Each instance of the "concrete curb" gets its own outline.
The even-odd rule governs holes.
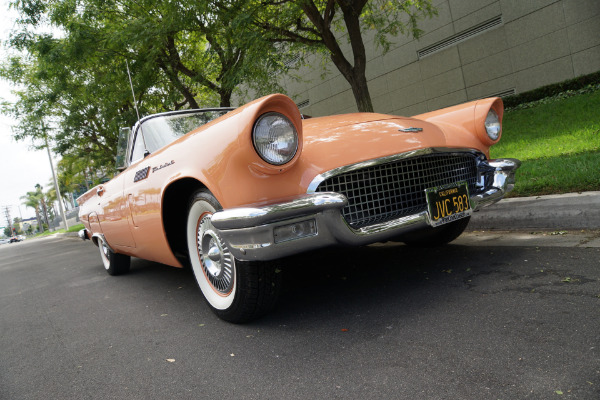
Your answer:
[[[600,190],[588,192],[518,198],[505,199],[491,206],[484,208],[480,211],[473,213],[468,230],[505,230],[510,231],[528,229],[553,230],[565,230],[600,229]]]

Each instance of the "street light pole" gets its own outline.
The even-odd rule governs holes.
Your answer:
[[[44,135],[45,142],[48,154],[50,164],[52,172],[55,189],[59,206],[60,213],[65,227],[65,231],[69,229],[68,223],[65,215],[64,210],[61,199],[61,196],[57,179],[55,172],[52,158],[48,143],[47,135]]]

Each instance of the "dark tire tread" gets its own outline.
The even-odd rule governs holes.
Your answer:
[[[242,286],[238,287],[236,297],[231,307],[227,310],[212,309],[221,319],[231,322],[238,323],[248,322],[263,316],[272,310],[275,306],[279,297],[281,286],[281,274],[274,263],[262,262],[252,262],[236,260],[236,268],[238,281],[237,284]]]
[[[408,245],[419,247],[435,247],[442,246],[451,242],[460,236],[466,228],[470,220],[470,216],[435,228],[428,228],[414,232],[401,236],[398,240],[403,242]]]

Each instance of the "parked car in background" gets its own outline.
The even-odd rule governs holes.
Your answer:
[[[10,239],[6,238],[0,238],[0,244],[6,244],[10,242]]]
[[[286,96],[275,94],[258,99],[237,109],[220,108],[171,112],[144,117],[133,128],[121,131],[118,160],[121,173],[110,181],[97,186],[78,198],[80,218],[86,227],[79,234],[99,246],[102,263],[111,276],[128,272],[131,255],[176,267],[191,266],[199,286],[210,308],[222,319],[240,323],[258,317],[274,307],[281,283],[280,258],[332,245],[364,245],[380,241],[395,240],[418,245],[441,245],[456,239],[466,227],[472,212],[499,200],[514,187],[514,174],[520,163],[513,159],[489,159],[489,148],[500,140],[503,109],[501,98],[484,99],[409,118],[375,113],[359,113],[304,119],[294,102]]]

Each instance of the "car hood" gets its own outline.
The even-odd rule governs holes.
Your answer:
[[[437,126],[428,122],[412,118],[390,116],[381,114],[361,113],[345,115],[313,118],[303,121],[303,148],[301,158],[306,162],[315,166],[322,171],[353,163],[429,147],[444,147],[448,145],[444,132]]]

